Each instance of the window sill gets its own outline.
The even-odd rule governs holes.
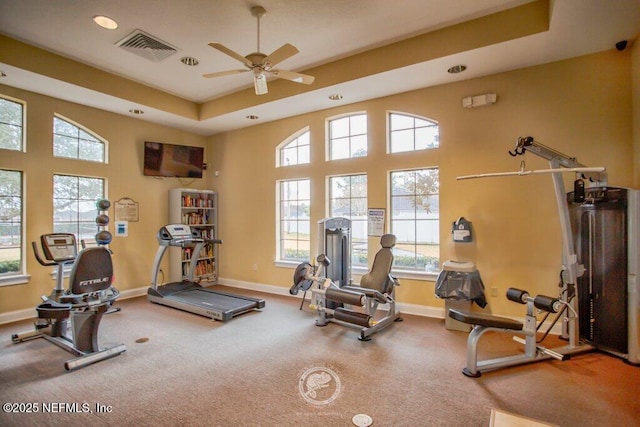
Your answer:
[[[426,281],[431,281],[435,282],[439,273],[409,270],[397,270],[393,269],[391,273],[393,276],[399,279],[406,279]],[[276,267],[295,269],[302,261],[292,261],[278,260],[274,263]],[[356,267],[352,267],[352,274],[355,276],[361,276],[369,271],[368,268],[358,266]]]
[[[9,286],[22,284],[26,284],[28,283],[30,279],[30,275],[20,274],[21,275],[16,275],[4,277],[0,277],[0,287],[5,286]]]

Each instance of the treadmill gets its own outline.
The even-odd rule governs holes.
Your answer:
[[[199,255],[207,241],[216,244],[221,244],[222,240],[206,240],[201,237],[199,231],[183,224],[171,224],[163,226],[158,232],[157,237],[159,245],[153,264],[151,286],[148,290],[147,295],[149,301],[207,317],[213,320],[226,321],[236,316],[265,306],[265,301],[261,299],[235,295],[224,292],[215,291],[205,288],[193,280]],[[176,282],[158,285],[158,275],[162,258],[170,246],[179,247],[193,247],[187,278],[181,282]]]

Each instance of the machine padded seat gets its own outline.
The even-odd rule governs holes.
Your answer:
[[[514,330],[523,330],[523,323],[503,317],[495,316],[482,313],[473,313],[455,309],[449,309],[449,316],[455,320],[468,324],[486,327]]]

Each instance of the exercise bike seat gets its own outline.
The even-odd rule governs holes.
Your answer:
[[[455,309],[449,309],[449,317],[455,320],[468,324],[491,328],[496,328],[514,330],[522,330],[524,325],[520,322],[503,317],[480,313],[473,313]]]
[[[60,303],[54,300],[48,299],[48,300],[40,304],[36,308],[38,318],[43,319],[51,319],[60,320],[65,319],[69,317],[72,306],[71,304]]]

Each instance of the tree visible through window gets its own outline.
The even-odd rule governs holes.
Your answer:
[[[0,149],[16,150],[19,151],[23,149],[24,133],[23,135],[24,121],[24,104],[18,101],[12,100],[6,98],[0,97]]]
[[[60,175],[54,175],[53,186],[53,197],[54,215],[53,228],[54,232],[75,234],[79,244],[83,240],[91,242],[95,241],[95,236],[97,229],[95,220],[97,212],[96,205],[97,200],[104,198],[104,180],[99,178],[91,178],[78,176]]]
[[[439,128],[436,122],[410,115],[397,113],[389,113],[389,138],[390,152],[395,153],[420,150],[435,148],[439,147]]]
[[[0,170],[0,277],[15,275],[23,273],[23,267],[22,256],[23,252],[22,243],[22,173],[18,171]]]
[[[436,167],[427,169],[398,171],[391,172],[391,231],[397,238],[397,243],[394,249],[395,261],[395,266],[399,268],[436,273],[439,269],[439,171]]]
[[[367,156],[367,114],[355,114],[330,120],[328,125],[329,137],[329,160],[335,160]]]
[[[367,178],[366,174],[331,177],[329,179],[329,217],[343,217],[351,220],[352,255],[352,265],[357,266],[368,266],[367,251]]]
[[[285,260],[305,261],[310,259],[310,207],[311,203],[310,192],[310,179],[302,179],[298,180],[279,181],[279,210],[280,214],[279,223],[279,249],[280,259]]]
[[[67,120],[58,117],[54,117],[53,122],[53,134],[54,138],[53,143],[54,156],[67,158],[106,163],[106,158],[105,141],[97,136],[83,129]]]

